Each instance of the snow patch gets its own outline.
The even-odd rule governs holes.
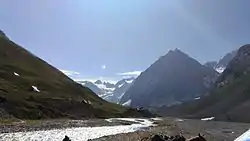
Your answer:
[[[14,72],[15,77],[16,76],[20,76],[18,73]]]
[[[88,104],[91,105],[92,103],[92,102],[88,100]]]
[[[122,104],[124,106],[130,106],[132,101],[130,98],[128,101]]]
[[[161,121],[163,119],[161,118],[151,118],[152,120],[157,121]]]
[[[112,126],[92,127],[69,128],[65,129],[58,129],[43,131],[36,131],[24,132],[10,133],[6,133],[0,134],[0,140],[9,141],[15,140],[19,140],[24,141],[24,140],[39,141],[62,141],[66,134],[72,141],[86,141],[89,139],[94,139],[99,138],[105,136],[114,135],[123,133],[127,133],[134,132],[143,128],[154,126],[153,122],[150,121],[146,119],[139,119],[121,118],[119,119],[106,119],[111,122],[114,120],[118,120],[131,121],[137,122],[135,124],[127,125]]]
[[[121,84],[117,87],[120,88],[125,84]]]
[[[176,119],[175,121],[179,122],[183,122],[185,120],[181,119]]]
[[[118,98],[119,100],[123,97],[125,93],[122,93]]]
[[[107,88],[106,85],[102,84],[96,84],[97,87],[101,89],[103,89],[109,91],[114,91],[116,89],[114,88]]]
[[[84,99],[83,98],[83,102],[87,104],[88,104],[88,101]]]
[[[40,91],[37,86],[32,86],[33,90],[33,91],[37,92],[41,92]]]
[[[91,101],[83,99],[82,102],[85,102],[83,103],[91,105],[93,103]]]
[[[224,67],[218,67],[214,69],[219,73],[223,73],[226,68]]]
[[[196,99],[195,97],[195,100],[199,100],[200,98],[201,97],[197,97]]]
[[[111,119],[106,119],[106,121],[111,122],[119,120],[117,121],[121,120],[119,121],[124,121],[135,122],[137,125],[138,123],[142,125],[146,125],[147,127],[151,126],[155,126],[152,121],[151,121],[147,119],[132,118],[109,118]],[[134,125],[133,123],[132,125]]]
[[[215,119],[215,117],[208,117],[210,118],[206,118],[200,119],[203,121],[210,121]]]
[[[126,82],[130,84],[131,82],[132,84],[133,80],[125,80]]]

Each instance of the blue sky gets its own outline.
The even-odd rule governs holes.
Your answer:
[[[225,54],[239,47],[244,44],[250,43],[250,23],[249,0],[187,0],[101,0],[30,0],[2,0],[0,3],[0,28],[13,40],[38,56],[60,69],[67,70],[67,73],[73,73],[75,78],[82,78],[95,79],[101,77],[104,79],[119,79],[124,75],[137,74],[148,67],[161,56],[165,54],[171,49],[178,48],[195,58],[202,63],[213,60],[217,60]]]

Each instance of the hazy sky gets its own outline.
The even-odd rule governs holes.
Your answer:
[[[74,78],[100,78],[98,77],[118,79],[120,73],[144,70],[152,64],[156,59],[165,54],[171,49],[178,48],[187,53],[198,60],[202,63],[213,60],[218,60],[226,53],[237,48],[246,43],[250,43],[250,12],[249,8],[250,4],[250,0],[101,0],[0,0],[0,28],[13,40],[43,59],[60,69],[74,71]]]

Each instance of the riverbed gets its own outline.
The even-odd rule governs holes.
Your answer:
[[[106,136],[114,135],[122,133],[127,133],[134,132],[140,130],[144,130],[149,127],[154,126],[153,121],[155,120],[151,119],[145,119],[125,118],[120,118],[118,119],[106,119],[106,121],[111,123],[114,122],[121,121],[125,121],[132,122],[132,124],[127,125],[123,125],[92,127],[78,127],[68,128],[58,129],[46,130],[30,131],[24,132],[4,133],[0,134],[0,140],[9,141],[62,141],[66,134],[72,141],[86,141],[89,139],[94,139]]]

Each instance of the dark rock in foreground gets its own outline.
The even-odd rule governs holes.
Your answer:
[[[68,136],[64,136],[66,137],[62,140],[65,141],[71,141],[69,137]]]
[[[156,135],[151,138],[150,141],[206,141],[206,139],[202,136],[199,134],[198,136],[187,140],[184,136],[180,135],[172,136],[171,137],[164,135]],[[144,141],[143,139],[142,141]]]

